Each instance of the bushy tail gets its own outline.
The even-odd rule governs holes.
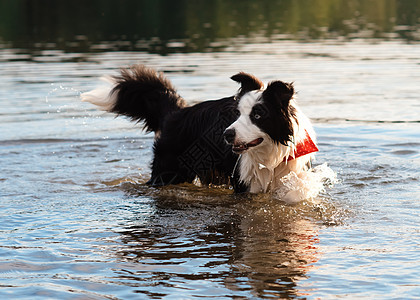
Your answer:
[[[83,93],[81,96],[82,101],[86,101],[98,106],[100,109],[129,117],[132,121],[144,122],[144,128],[148,131],[160,132],[164,118],[170,113],[185,107],[185,101],[179,96],[169,80],[164,77],[162,73],[158,73],[154,69],[148,68],[142,65],[134,65],[125,69],[121,69],[119,76],[101,78],[108,83],[108,87],[102,87],[89,92]]]

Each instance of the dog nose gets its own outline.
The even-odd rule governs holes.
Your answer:
[[[236,134],[235,129],[226,129],[224,132],[223,136],[227,143],[232,144],[234,143],[235,137]]]

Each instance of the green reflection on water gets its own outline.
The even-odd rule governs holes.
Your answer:
[[[84,1],[78,0],[66,1],[44,0],[0,0],[0,42],[5,47],[32,49],[59,49],[86,52],[102,50],[142,50],[162,54],[174,52],[197,52],[217,50],[229,45],[228,39],[237,38],[270,40],[275,39],[289,39],[307,41],[318,39],[350,39],[355,38],[400,39],[410,42],[420,40],[420,0],[286,0],[281,1],[265,0],[213,0],[178,1],[168,0],[136,0],[114,1],[94,0]]]

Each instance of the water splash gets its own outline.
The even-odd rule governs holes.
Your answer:
[[[78,101],[74,101],[67,103],[63,105],[60,98],[65,97],[70,97],[78,99],[80,97],[81,91],[76,89],[72,87],[67,87],[61,84],[57,84],[51,83],[51,89],[45,97],[45,101],[48,105],[49,109],[57,113],[67,112],[69,110],[76,110],[79,106]],[[60,103],[60,105],[54,105],[55,102]],[[51,111],[46,112],[49,114]]]
[[[280,182],[284,185],[272,192],[274,198],[285,202],[289,204],[295,204],[305,200],[309,200],[315,202],[317,201],[317,197],[321,192],[325,192],[326,189],[331,187],[338,182],[336,173],[325,163],[315,167],[308,171],[303,172],[298,175],[294,172],[292,172],[282,178]]]

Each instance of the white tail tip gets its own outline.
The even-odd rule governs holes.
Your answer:
[[[80,95],[81,101],[85,102],[89,102],[97,106],[100,110],[111,111],[115,104],[117,100],[117,93],[111,93],[116,84],[115,80],[111,76],[104,77],[99,78],[103,81],[107,83],[105,86],[100,87],[88,92],[83,93]]]

